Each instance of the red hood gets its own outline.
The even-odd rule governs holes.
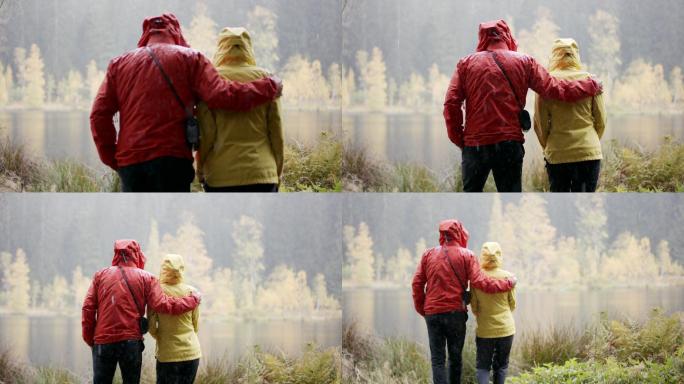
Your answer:
[[[139,245],[136,240],[116,240],[114,246],[114,254],[112,262],[112,266],[117,266],[121,265],[134,266],[140,269],[144,269],[146,258]]]
[[[189,47],[182,34],[180,23],[174,14],[167,13],[160,16],[151,17],[144,20],[142,28],[143,29],[143,33],[138,43],[138,47],[142,47],[146,46],[153,32],[165,31],[172,37],[175,44],[180,46]],[[160,19],[163,23],[161,27],[152,24],[155,24],[151,21],[156,19]]]
[[[457,220],[445,220],[440,223],[439,227],[440,237],[439,239],[440,245],[444,246],[445,244],[450,243],[455,241],[459,246],[463,248],[467,248],[467,243],[469,238],[469,234],[465,228],[463,227],[462,223]]]
[[[510,51],[517,51],[517,42],[513,36],[507,23],[503,20],[498,20],[496,21],[492,21],[481,23],[479,26],[479,42],[477,48],[477,52],[486,51],[489,44],[499,40],[504,41]],[[498,36],[491,34],[494,30]]]

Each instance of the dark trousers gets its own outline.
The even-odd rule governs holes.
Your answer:
[[[131,340],[108,344],[97,344],[92,347],[93,367],[93,384],[111,384],[118,364],[122,375],[123,384],[138,384],[140,381],[142,362],[142,354],[144,347],[143,341],[137,340]]]
[[[462,371],[462,351],[465,339],[466,329],[466,322],[468,317],[466,312],[452,312],[425,316],[428,331],[433,379],[433,384],[460,384]],[[447,367],[447,352],[448,354],[448,370]]]
[[[546,168],[550,183],[550,188],[552,192],[595,192],[597,188],[601,166],[601,160],[588,161],[559,164],[546,164]]]
[[[148,161],[119,168],[118,173],[121,180],[123,192],[190,192],[190,187],[195,175],[192,160],[180,158],[168,157],[162,157]]]
[[[196,359],[194,360],[165,363],[157,361],[156,366],[157,384],[193,384],[198,370],[200,359]]]
[[[509,357],[513,341],[513,334],[512,336],[497,338],[476,338],[477,354],[477,376],[479,384],[489,384],[489,374],[492,370],[494,374],[493,384],[504,384],[507,372],[509,361]]]
[[[210,193],[277,193],[279,188],[278,189],[278,184],[257,184],[237,186],[227,187],[211,187],[205,183],[204,188],[205,192]]]
[[[522,143],[513,141],[505,141],[496,144],[481,146],[463,148],[462,155],[462,172],[464,192],[482,192],[491,171],[493,174],[498,192],[522,192],[522,168],[525,151]]]

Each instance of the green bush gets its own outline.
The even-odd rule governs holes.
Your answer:
[[[580,332],[572,325],[555,326],[545,330],[539,330],[532,332],[527,332],[519,337],[515,344],[515,351],[516,363],[521,370],[528,369],[550,363],[557,364],[561,364],[573,358],[581,356],[584,341]]]
[[[342,187],[341,180],[341,165],[343,149],[342,143],[334,138],[332,134],[324,133],[317,144],[313,146],[308,146],[297,144],[287,145],[285,149],[284,171],[281,188],[284,191],[307,191],[314,192],[341,191]]]

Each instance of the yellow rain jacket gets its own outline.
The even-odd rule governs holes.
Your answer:
[[[552,164],[569,163],[602,159],[602,154],[600,140],[604,132],[606,124],[606,113],[602,95],[598,95],[593,98],[587,98],[574,103],[567,103],[558,101],[543,99],[537,95],[535,108],[534,125],[539,142],[544,150],[546,160]],[[554,44],[550,61],[549,71],[555,77],[568,80],[579,80],[587,78],[591,75],[582,69],[577,43],[572,39],[557,39]]]
[[[510,336],[515,334],[515,324],[512,312],[516,308],[515,293],[515,289],[503,293],[493,294],[488,294],[478,289],[473,289],[471,304],[471,308],[477,319],[477,323],[476,336],[482,338],[497,338]],[[480,263],[485,274],[491,278],[500,279],[504,279],[513,275],[511,273],[500,268],[502,263],[502,256],[500,244],[493,242],[483,244]]]
[[[199,306],[192,311],[176,316],[156,313],[148,308],[149,332],[156,340],[156,359],[161,362],[176,362],[194,360],[201,357],[199,340],[197,335],[199,323]],[[184,297],[196,289],[183,283],[184,262],[180,255],[169,254],[163,259],[160,278],[160,283],[165,294],[174,297]]]
[[[283,168],[284,147],[279,105],[276,101],[255,108],[248,112],[235,112],[220,110],[210,110],[204,102],[199,105],[198,116],[200,124],[201,141],[198,158],[198,173],[210,187],[224,187],[257,184],[278,184]],[[214,64],[221,75],[227,79],[240,82],[247,82],[267,77],[269,72],[256,66],[250,35],[244,28],[224,28],[220,34]]]

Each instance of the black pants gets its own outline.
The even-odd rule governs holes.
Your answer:
[[[211,187],[206,184],[205,183],[204,188],[205,192],[210,193],[219,193],[223,192],[228,193],[278,193],[278,184],[256,184],[239,186],[227,187]]]
[[[490,145],[473,147],[465,147],[462,152],[462,172],[464,192],[482,192],[491,171],[493,174],[498,192],[522,192],[522,168],[525,151],[522,143],[513,141],[505,141],[499,143]]]
[[[93,384],[111,384],[118,364],[122,374],[123,384],[138,384],[140,381],[142,362],[142,353],[144,349],[144,345],[142,341],[138,340],[131,340],[108,344],[97,344],[92,347],[93,367]]]
[[[588,161],[559,164],[546,164],[546,168],[550,183],[550,188],[552,192],[595,192],[597,188],[601,166],[601,160]]]
[[[157,384],[193,384],[198,370],[200,360],[198,359],[193,360],[177,362],[165,363],[157,361],[156,366]]]
[[[476,338],[477,354],[477,375],[479,384],[489,384],[489,372],[493,371],[494,375],[493,384],[504,384],[508,368],[510,352],[512,347],[513,339],[513,334],[512,336],[497,338]]]
[[[121,180],[123,192],[190,192],[191,184],[195,176],[192,160],[180,158],[166,157],[161,157],[152,160],[119,168],[118,173]]]
[[[433,379],[433,384],[461,384],[462,362],[462,351],[465,339],[466,329],[466,322],[468,317],[466,312],[452,312],[425,316],[428,331]],[[448,370],[446,364],[447,356],[448,351]]]

